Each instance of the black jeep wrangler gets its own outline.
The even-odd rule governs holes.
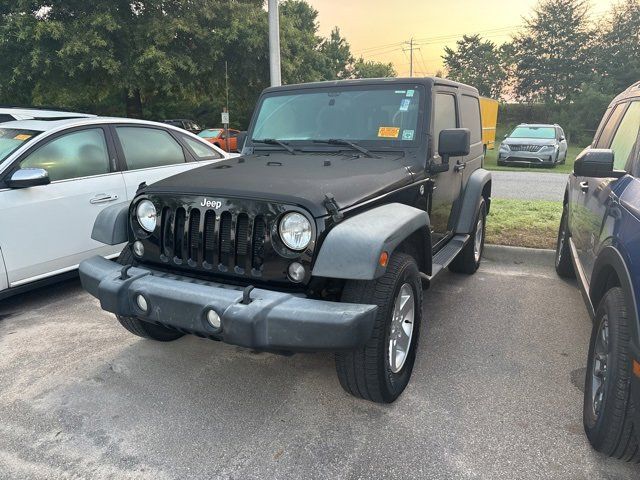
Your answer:
[[[242,156],[201,167],[150,185],[141,185],[131,206],[111,206],[97,218],[92,237],[106,244],[128,242],[117,264],[96,256],[80,265],[82,285],[133,334],[165,342],[190,334],[258,350],[275,352],[334,351],[340,384],[353,395],[378,402],[393,402],[407,386],[413,367],[423,314],[422,292],[445,268],[470,274],[477,270],[482,255],[486,216],[490,205],[491,176],[483,167],[483,150],[478,92],[472,87],[436,78],[407,78],[326,82],[269,88],[260,96]]]

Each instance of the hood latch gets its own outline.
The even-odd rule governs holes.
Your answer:
[[[331,215],[334,222],[338,223],[343,219],[344,215],[340,210],[338,205],[332,193],[326,193],[325,196],[324,205],[328,213]]]

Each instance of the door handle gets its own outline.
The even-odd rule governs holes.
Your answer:
[[[106,203],[117,200],[118,199],[118,195],[99,194],[92,198],[90,201],[91,204],[99,204]]]
[[[454,170],[457,172],[459,172],[465,169],[466,167],[466,163],[459,163],[455,165]]]
[[[582,193],[587,193],[589,188],[589,186],[588,182],[584,181],[579,183],[580,187]]]

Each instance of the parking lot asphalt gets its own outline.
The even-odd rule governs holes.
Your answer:
[[[509,256],[491,248],[479,272],[472,276],[445,273],[424,296],[425,324],[411,385],[394,405],[379,405],[350,397],[339,387],[331,354],[303,354],[288,357],[259,353],[189,336],[167,345],[140,339],[129,334],[73,281],[25,294],[0,304],[0,479],[125,478],[163,479],[208,478],[262,478],[597,479],[638,479],[640,468],[606,458],[591,450],[583,433],[581,416],[584,367],[591,324],[575,284],[556,278],[545,252],[530,257],[513,249]]]
[[[493,179],[492,186],[492,197],[499,198],[509,199],[562,201],[567,181],[568,174],[541,172],[526,172],[516,171],[512,172],[504,171],[492,171],[491,174]]]

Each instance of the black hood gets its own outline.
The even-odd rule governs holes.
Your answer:
[[[252,155],[225,160],[187,171],[160,181],[145,188],[144,193],[190,194],[214,197],[227,197],[261,199],[299,205],[307,209],[316,217],[326,215],[327,211],[323,203],[327,194],[332,194],[341,209],[351,206],[408,184],[412,181],[403,154],[382,155],[378,158],[330,153],[299,153],[292,155],[286,152],[273,152],[268,154]]]

